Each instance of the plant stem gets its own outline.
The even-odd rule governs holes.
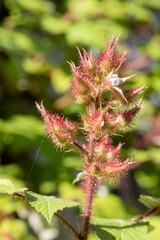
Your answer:
[[[87,240],[90,228],[90,221],[93,205],[93,201],[97,186],[97,181],[96,177],[95,177],[88,175],[86,179],[86,203],[85,208],[83,214],[83,225],[81,235],[81,240]]]
[[[62,223],[62,224],[66,225],[68,229],[72,232],[76,239],[81,240],[78,233],[73,227],[74,226],[70,226],[72,225],[67,221],[60,215],[58,213],[54,213],[54,214]]]
[[[88,156],[88,153],[77,140],[74,139],[73,142],[73,144],[79,148],[82,152]]]
[[[135,219],[132,220],[134,221],[140,221],[151,215],[156,213],[160,208],[159,206],[156,206],[156,207],[150,210],[144,214],[140,216]]]
[[[89,136],[89,155],[91,162],[93,158],[94,142],[94,136],[95,135],[91,134]]]

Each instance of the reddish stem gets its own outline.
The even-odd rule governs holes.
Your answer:
[[[156,213],[160,208],[159,206],[156,206],[156,207],[150,210],[144,214],[140,216],[135,219],[132,220],[136,221],[140,221],[151,215]]]
[[[86,151],[78,141],[74,139],[73,142],[74,145],[78,147],[78,149],[79,149],[85,154],[88,156],[88,151]]]
[[[97,187],[97,178],[89,175],[86,178],[85,182],[86,186],[84,187],[86,187],[85,192],[86,190],[86,197],[85,206],[83,214],[83,226],[81,234],[81,239],[83,240],[87,240],[90,228],[90,221],[93,205],[93,201],[94,197]]]
[[[94,143],[94,134],[90,134],[89,137],[89,152],[88,150],[89,154],[88,154],[91,162],[93,159]]]

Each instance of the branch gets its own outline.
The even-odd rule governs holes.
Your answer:
[[[156,206],[156,207],[150,210],[144,214],[132,220],[135,221],[140,221],[153,214],[157,214],[155,213],[159,210],[160,206]]]
[[[79,148],[82,152],[88,156],[88,151],[86,151],[78,141],[74,139],[73,142],[73,144]]]
[[[75,235],[76,239],[80,240],[78,232],[71,226],[69,222],[65,220],[62,216],[57,213],[54,213],[55,216],[60,220],[62,224],[66,225],[69,230]]]

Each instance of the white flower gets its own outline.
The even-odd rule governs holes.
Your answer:
[[[117,86],[121,83],[121,78],[118,77],[118,74],[115,74],[111,75],[111,77],[109,79],[111,86],[114,86],[112,87]]]
[[[118,77],[118,74],[112,74],[109,79],[109,81],[112,87],[121,95],[124,100],[128,103],[127,100],[124,95],[122,90],[118,87],[120,85],[127,80],[136,75],[133,75],[123,78]]]

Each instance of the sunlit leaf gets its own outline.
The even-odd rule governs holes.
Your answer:
[[[151,230],[148,232],[147,237],[146,239],[149,240],[159,239],[160,233],[160,227],[159,229],[160,223],[160,216],[150,216],[152,217],[148,217],[147,219],[151,225],[152,226],[153,226]]]
[[[90,21],[80,21],[71,25],[67,30],[67,35],[66,35],[68,43],[75,45],[79,43],[80,44],[96,47],[98,47],[101,49],[105,48],[104,47],[104,36],[106,33],[106,37],[109,38],[109,36],[115,33],[115,32],[122,33],[123,31],[123,35],[121,35],[122,38],[126,37],[128,33],[127,34],[127,30],[120,25],[110,20],[103,19],[101,20],[97,20],[96,22]]]
[[[116,195],[112,193],[110,193],[105,196],[100,196],[96,197],[95,202],[94,212],[97,217],[106,218],[120,218],[124,219],[130,216],[129,213],[129,212],[124,203],[121,199],[121,198]],[[106,206],[110,206],[111,207],[106,207]]]
[[[12,183],[9,179],[0,179],[0,196],[3,196],[12,195],[16,192],[25,193],[23,192],[27,190],[27,188],[18,188],[14,185]]]
[[[158,206],[159,208],[160,204],[160,198],[156,198],[151,196],[144,195],[140,195],[139,201],[145,205],[146,207],[150,208],[154,208]]]
[[[112,219],[112,220],[97,218],[93,218],[92,223],[93,224],[92,227],[93,231],[96,233],[97,237],[97,238],[94,239],[101,240],[145,240],[148,229],[148,223],[141,223],[139,222],[137,223],[129,221],[126,221],[118,219]]]
[[[27,199],[31,205],[32,206],[37,210],[35,211],[42,213],[47,220],[50,224],[52,219],[53,214],[57,212],[58,210],[62,210],[63,208],[70,207],[75,207],[79,205],[79,203],[71,201],[65,199],[57,198],[53,196],[49,196],[41,195],[36,193],[30,192],[26,192],[25,194],[27,198]]]

